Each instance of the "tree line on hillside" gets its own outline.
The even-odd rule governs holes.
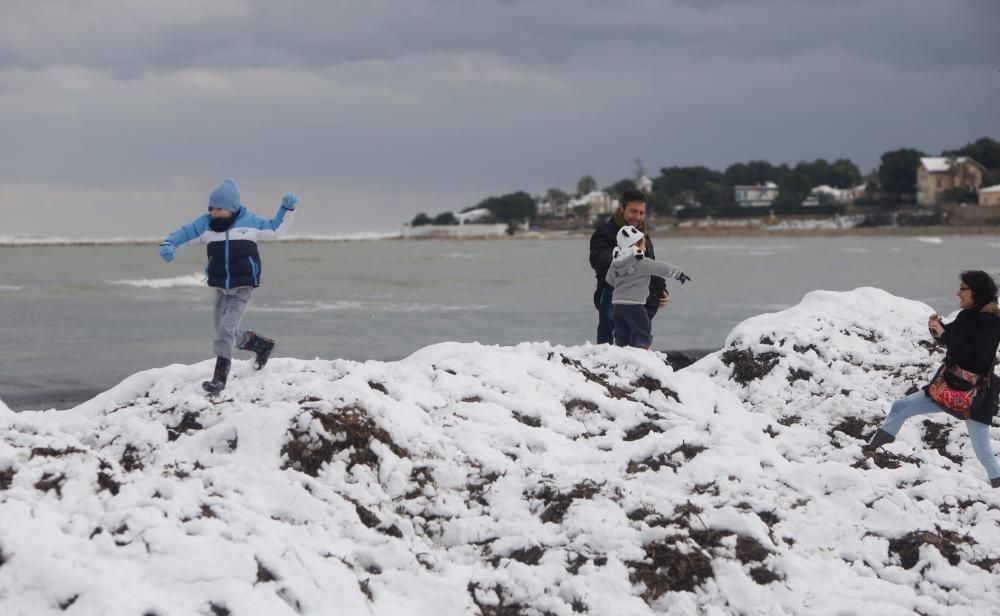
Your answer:
[[[656,214],[671,214],[680,207],[696,207],[707,213],[735,208],[734,186],[772,183],[778,186],[778,194],[769,209],[779,212],[797,211],[815,186],[826,185],[840,190],[865,185],[864,202],[892,207],[915,202],[918,161],[929,155],[917,149],[903,148],[882,153],[878,168],[865,176],[850,159],[803,161],[793,166],[760,160],[732,164],[721,172],[704,166],[674,166],[661,168],[659,175],[651,179],[651,189],[646,192],[649,209]],[[585,174],[577,183],[575,195],[557,188],[549,188],[545,194],[536,198],[523,191],[490,197],[461,211],[465,213],[477,209],[488,210],[493,221],[512,224],[537,217],[539,203],[547,202],[556,206],[565,206],[577,198],[599,190],[596,178]],[[1000,184],[1000,142],[986,136],[972,143],[939,154],[944,157],[969,156],[985,167],[983,186]],[[634,177],[624,178],[605,187],[604,191],[616,198],[646,175],[641,161],[636,160]],[[420,212],[411,222],[412,226],[431,224],[457,224],[458,220],[452,212],[443,212],[434,218]],[[956,200],[968,200],[969,194],[945,195]],[[582,214],[588,206],[577,206]]]

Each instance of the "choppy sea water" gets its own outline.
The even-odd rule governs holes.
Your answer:
[[[596,339],[596,313],[592,301],[595,279],[588,263],[588,238],[567,239],[483,241],[371,241],[262,244],[264,275],[243,325],[278,340],[276,356],[389,360],[401,358],[429,344],[446,340],[508,345],[540,339],[571,346]],[[191,363],[211,357],[211,290],[204,286],[204,248],[187,247],[171,265],[161,262],[154,245],[0,247],[0,398],[13,407],[56,407],[63,392],[100,392],[136,371],[176,363]],[[748,317],[793,306],[810,290],[847,290],[868,285],[927,303],[945,315],[956,308],[957,273],[963,269],[983,269],[1000,275],[1000,236],[952,236],[927,238],[866,236],[828,238],[655,238],[658,257],[683,267],[694,279],[684,286],[669,281],[674,301],[654,321],[654,349],[713,349],[721,346],[732,327]]]

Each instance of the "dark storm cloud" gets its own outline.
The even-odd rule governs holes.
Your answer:
[[[199,67],[231,68],[292,63],[314,67],[372,59],[392,59],[410,54],[492,52],[524,62],[557,62],[589,57],[594,50],[623,45],[626,52],[638,46],[648,51],[687,58],[780,56],[833,46],[900,68],[941,68],[995,63],[998,49],[994,29],[1000,14],[1000,4],[990,0],[961,0],[957,2],[914,2],[910,0],[804,1],[800,0],[648,2],[620,2],[564,0],[510,2],[441,0],[276,3],[262,0],[249,2],[143,3],[16,2],[4,12],[7,32],[19,27],[25,34],[0,39],[0,59],[36,67],[51,63],[72,64],[120,70],[138,65],[164,70]]]
[[[764,158],[775,162],[848,157],[869,170],[884,150],[914,146],[932,153],[1000,132],[995,105],[1000,89],[1000,48],[994,31],[1000,12],[996,1],[916,2],[910,0],[762,1],[431,0],[339,2],[52,0],[8,0],[0,24],[0,178],[28,192],[83,183],[109,188],[100,198],[115,201],[114,186],[153,191],[167,178],[188,178],[199,187],[223,175],[292,181],[374,195],[385,190],[384,206],[402,221],[413,214],[394,195],[408,191],[474,200],[502,190],[569,188],[586,172],[607,184],[629,173],[637,156],[651,172],[671,164],[706,164],[720,169],[735,161]],[[50,200],[54,208],[73,191],[58,190]]]

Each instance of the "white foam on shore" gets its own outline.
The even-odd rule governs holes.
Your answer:
[[[118,238],[69,238],[56,236],[52,237],[12,236],[0,236],[0,246],[50,246],[54,245],[65,246],[112,245],[158,244],[163,238],[122,237]]]
[[[486,309],[486,305],[460,305],[409,303],[387,303],[353,300],[338,300],[333,302],[321,301],[289,301],[274,305],[260,305],[255,307],[254,311],[265,312],[292,313],[311,313],[345,311],[372,311],[402,313],[451,312],[478,310]]]
[[[103,245],[127,245],[158,244],[162,241],[162,237],[124,237],[102,238],[70,238],[57,236],[49,237],[21,236],[0,236],[0,246],[80,246]],[[270,241],[285,242],[318,242],[363,241],[393,239],[403,237],[397,232],[355,232],[338,234],[296,234],[284,236]]]
[[[151,279],[121,280],[117,280],[105,281],[109,284],[121,285],[139,288],[144,288],[161,289],[183,287],[203,287],[206,283],[206,278],[204,274],[198,273],[171,278]]]
[[[915,237],[914,240],[925,243],[938,245],[943,243],[943,238],[939,237]]]
[[[262,312],[295,313],[308,313],[359,310],[365,305],[362,302],[350,300],[338,300],[333,302],[313,301],[309,302],[303,301],[293,301],[283,302],[277,305],[269,305],[265,304],[255,306],[253,311]]]
[[[22,290],[22,287],[13,285],[8,285],[0,284],[0,291],[18,291]]]

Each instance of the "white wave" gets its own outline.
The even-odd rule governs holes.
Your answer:
[[[170,278],[154,279],[120,280],[105,281],[109,284],[113,284],[141,288],[149,288],[158,289],[182,287],[201,287],[206,285],[206,278],[204,274],[198,273],[188,275]]]
[[[22,287],[13,285],[8,285],[0,284],[0,291],[18,291],[22,290]]]
[[[453,305],[431,304],[406,303],[404,304],[386,304],[380,308],[387,312],[399,312],[403,313],[414,312],[450,312],[482,310],[488,306],[482,305]]]
[[[698,244],[687,249],[691,250],[720,251],[744,251],[749,249],[748,245],[739,244],[722,244],[715,243],[711,244]]]
[[[390,239],[395,239],[403,237],[400,232],[378,232],[372,231],[370,232],[357,232],[338,234],[292,234],[279,239],[278,241],[296,242],[301,241],[330,242],[355,241],[366,241]]]
[[[486,255],[474,253],[449,253],[440,255],[441,257],[449,259],[472,259],[495,258],[500,258],[498,257],[487,257]]]
[[[0,246],[78,246],[101,245],[127,245],[158,244],[163,238],[139,238],[135,237],[105,238],[69,238],[57,236],[47,237],[25,236],[0,236]]]
[[[943,243],[943,239],[939,237],[915,237],[914,239],[921,242],[938,245]]]
[[[255,311],[264,312],[293,313],[308,313],[348,311],[406,313],[453,312],[479,310],[486,309],[486,305],[461,305],[381,302],[350,300],[337,300],[332,302],[322,301],[289,301],[274,305],[259,305],[254,308]]]
[[[74,238],[55,236],[46,237],[38,236],[0,235],[0,246],[50,246],[125,245],[158,244],[162,241],[162,237],[148,237]],[[401,234],[397,232],[355,232],[340,234],[300,234],[284,236],[270,241],[285,242],[327,242],[379,240],[400,238]]]
[[[259,312],[298,313],[309,313],[354,310],[358,310],[363,308],[364,304],[358,301],[344,300],[340,300],[332,302],[315,301],[311,302],[301,301],[292,301],[284,302],[278,305],[258,305],[253,308],[254,311]]]
[[[867,248],[853,247],[844,248],[844,252],[850,253],[861,254],[867,254],[871,252],[871,250]]]

